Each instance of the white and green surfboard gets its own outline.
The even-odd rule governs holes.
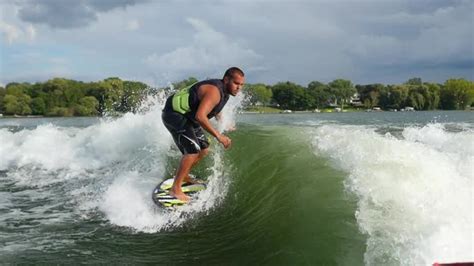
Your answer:
[[[187,202],[180,200],[169,194],[169,191],[172,186],[173,182],[173,178],[169,178],[157,185],[152,194],[152,199],[158,206],[168,208],[172,208],[180,206],[187,204]],[[183,183],[182,190],[187,196],[191,197],[191,202],[194,195],[198,192],[206,189],[206,185],[203,181],[203,183],[191,184],[193,183]]]

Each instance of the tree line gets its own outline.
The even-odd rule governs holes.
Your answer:
[[[388,85],[381,84],[355,85],[349,80],[337,79],[326,84],[318,81],[312,81],[306,87],[292,82],[281,82],[271,86],[263,84],[251,84],[246,86],[246,90],[249,95],[249,103],[253,105],[276,106],[283,109],[298,110],[312,110],[338,106],[342,108],[349,106],[370,109],[376,107],[387,110],[392,109],[401,109],[407,107],[412,107],[417,110],[433,110],[437,109],[448,110],[464,110],[472,106],[474,102],[474,82],[463,79],[447,79],[444,84],[424,82],[419,78],[413,78],[402,84]]]
[[[55,78],[42,83],[9,83],[4,88],[0,86],[0,113],[8,115],[33,115],[56,116],[91,116],[104,115],[107,113],[114,114],[120,112],[135,112],[141,102],[146,96],[148,92],[148,87],[145,83],[130,81],[122,81],[121,79],[112,77],[98,82],[89,82],[89,83],[61,78]]]
[[[281,82],[273,85],[259,84],[247,84],[244,88],[249,105],[276,106],[281,109],[302,110],[310,110],[338,106],[342,107],[352,105],[363,108],[379,107],[383,109],[399,109],[409,106],[419,110],[432,110],[436,109],[453,110],[463,110],[471,106],[474,101],[474,82],[463,79],[449,79],[443,84],[423,82],[420,78],[413,78],[402,84],[390,85],[379,84],[355,85],[349,80],[339,79],[326,83],[315,81],[310,82],[306,87],[292,82]],[[129,112],[136,112],[145,98],[162,90],[169,94],[176,88],[180,88],[198,81],[193,77],[171,84],[167,87],[155,89],[141,82],[122,80],[114,76],[97,82],[84,82],[61,78],[55,78],[47,81],[32,84],[12,82],[0,88],[0,113],[7,115],[77,116],[102,116],[108,114],[112,115]]]

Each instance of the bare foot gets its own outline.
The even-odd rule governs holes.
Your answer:
[[[175,191],[174,187],[173,189],[172,187],[169,192],[170,195],[182,201],[187,202],[191,200],[191,198],[182,192],[181,189],[179,191]]]
[[[192,178],[192,177],[188,175],[188,176],[184,178],[183,182],[185,183],[196,184],[200,184],[205,183],[201,180],[196,178]]]

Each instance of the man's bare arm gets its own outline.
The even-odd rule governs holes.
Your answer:
[[[207,116],[212,110],[218,104],[220,100],[220,94],[218,90],[212,85],[203,85],[201,89],[201,101],[198,108],[195,118],[204,129],[216,138],[219,142],[223,144],[225,148],[229,147],[231,143],[230,139],[224,135],[220,134],[212,125],[209,120]]]

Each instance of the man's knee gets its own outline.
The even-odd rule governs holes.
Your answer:
[[[184,154],[182,158],[185,160],[196,160],[198,157],[199,159],[200,153],[186,153],[188,154]]]
[[[206,157],[204,156],[208,155],[209,151],[209,148],[205,148],[207,149],[202,149],[199,154],[200,157]]]

